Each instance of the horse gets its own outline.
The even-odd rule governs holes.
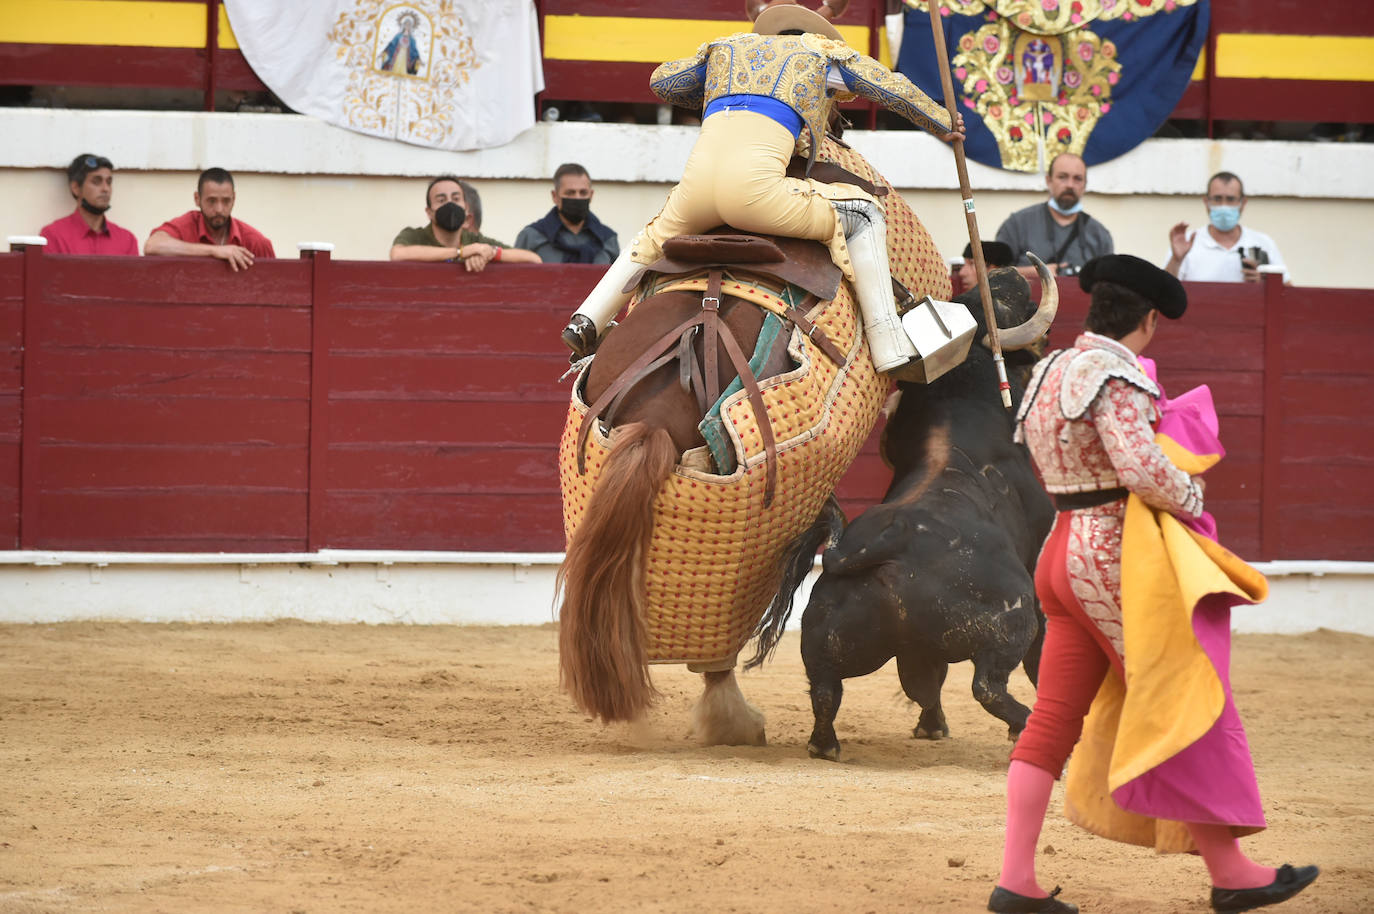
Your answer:
[[[852,291],[819,243],[777,238],[730,237],[665,244],[667,272],[646,279],[624,320],[610,331],[575,383],[559,452],[567,552],[560,570],[560,681],[579,707],[602,722],[633,721],[644,714],[656,696],[648,665],[679,662],[704,675],[705,690],[693,713],[693,731],[703,744],[765,744],[763,715],[745,701],[733,673],[737,656],[776,594],[785,550],[817,518],[875,423],[889,384],[873,370]],[[897,193],[883,195],[893,276],[915,297],[950,298],[949,273],[932,240]],[[883,178],[858,154],[828,137],[816,156],[885,191]]]

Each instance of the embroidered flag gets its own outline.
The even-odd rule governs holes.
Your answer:
[[[1040,171],[1060,152],[1077,153],[1090,165],[1120,156],[1151,136],[1172,112],[1186,89],[1207,36],[1210,0],[938,0],[945,15],[942,20],[954,85],[967,130],[966,153],[981,164],[1021,171]],[[934,98],[943,96],[925,0],[904,0],[908,6],[898,69]]]
[[[458,150],[500,146],[535,123],[534,95],[543,88],[537,17],[532,0],[326,0],[287,4],[272,0],[224,0],[239,47],[260,79],[293,110],[366,134],[439,148]]]

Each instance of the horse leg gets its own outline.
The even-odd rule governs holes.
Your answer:
[[[948,663],[942,659],[914,651],[898,654],[897,663],[900,682],[906,695],[920,706],[922,710],[913,734],[916,739],[940,740],[949,736],[950,732],[942,707],[941,692],[948,670]]]
[[[704,745],[766,745],[765,716],[745,700],[738,686],[734,669],[723,671],[702,673],[705,688],[692,713],[692,734]]]

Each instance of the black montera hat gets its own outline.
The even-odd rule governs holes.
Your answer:
[[[981,241],[982,251],[986,266],[990,268],[1013,266],[1015,258],[1009,245],[996,241]],[[966,261],[973,257],[972,244],[968,243],[964,248],[962,256]]]
[[[1164,317],[1178,320],[1188,307],[1186,291],[1178,279],[1164,270],[1139,257],[1123,254],[1112,254],[1095,258],[1083,266],[1079,274],[1079,282],[1082,289],[1089,292],[1098,281],[1110,282],[1132,290],[1151,302]]]

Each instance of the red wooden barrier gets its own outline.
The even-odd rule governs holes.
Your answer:
[[[555,447],[565,415],[569,387],[556,381],[567,365],[557,334],[569,310],[599,278],[601,267],[500,264],[474,275],[448,265],[333,262],[328,258],[262,262],[242,275],[203,259],[59,257],[34,249],[0,256],[0,548],[156,551],[312,551],[323,547],[555,552],[563,548]],[[1274,276],[1263,286],[1190,284],[1190,311],[1184,322],[1165,324],[1150,351],[1170,391],[1208,382],[1218,398],[1229,455],[1208,481],[1208,498],[1229,546],[1248,558],[1374,559],[1374,423],[1365,406],[1374,399],[1374,371],[1364,357],[1374,346],[1370,291],[1283,288]],[[880,498],[890,479],[871,439],[839,490],[850,517]],[[1053,343],[1067,345],[1086,313],[1086,296],[1067,279]]]

